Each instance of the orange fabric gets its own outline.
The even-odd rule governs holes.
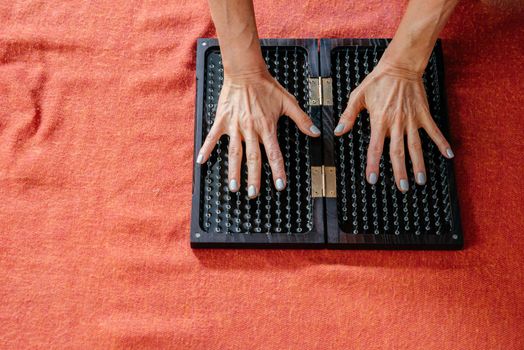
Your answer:
[[[16,0],[0,2],[0,347],[7,349],[38,348],[309,349],[524,349],[523,242],[523,76],[522,64],[524,36],[522,14],[497,12],[477,3],[462,2],[442,35],[456,169],[466,249],[458,252],[374,251],[191,250],[189,244],[195,81],[195,38],[216,36],[205,1]],[[278,1],[256,1],[260,37],[391,37],[405,6],[404,2],[360,1]]]

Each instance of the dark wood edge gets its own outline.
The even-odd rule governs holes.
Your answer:
[[[453,230],[452,235],[458,235],[456,240],[460,244],[461,249],[464,245],[464,236],[463,236],[461,219],[459,205],[454,167],[453,160],[447,160],[448,184],[448,188],[451,202],[452,218]],[[449,113],[448,109],[447,96],[445,92],[444,60],[443,56],[442,42],[439,38],[436,43],[435,53],[437,62],[437,71],[439,83],[439,92],[441,101],[442,115],[443,121],[441,130],[447,140],[450,141]]]
[[[206,237],[200,237],[203,239],[196,239],[191,241],[191,247],[197,248],[214,247],[260,248],[271,248],[275,247],[282,248],[287,248],[308,247],[308,246],[320,248],[325,246],[325,242],[323,238],[319,239],[318,235],[309,233],[303,234],[291,234],[289,235],[285,233],[273,234],[268,235],[264,233],[252,233],[248,234],[242,233],[226,234],[222,233],[216,237],[210,236],[211,239],[206,239]],[[287,239],[283,239],[283,235],[288,236]]]
[[[333,132],[335,126],[334,115],[334,106],[322,106],[322,122],[324,131],[323,134],[323,157],[325,166],[335,166],[334,151],[335,136]],[[338,242],[340,229],[339,226],[337,204],[337,198],[325,198],[325,219],[326,241],[328,244],[332,242]],[[325,77],[331,77],[331,50],[334,45],[338,46],[345,45],[344,42],[351,39],[321,39],[319,48],[320,64],[320,76]]]
[[[192,183],[192,200],[191,213],[190,236],[190,240],[192,240],[193,235],[198,235],[203,231],[200,227],[200,211],[199,206],[201,181],[194,181],[201,178],[201,167],[196,162],[197,155],[202,143],[202,133],[204,82],[204,74],[205,54],[209,48],[218,43],[217,39],[205,39],[199,38],[197,40],[196,57],[196,94],[195,107],[194,130],[193,174]]]

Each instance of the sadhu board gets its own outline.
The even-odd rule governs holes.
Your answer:
[[[252,200],[247,197],[245,154],[242,164],[240,190],[234,193],[228,190],[228,136],[221,138],[208,161],[201,165],[194,162],[190,242],[193,248],[255,248],[462,249],[463,241],[452,161],[443,157],[431,139],[420,129],[428,182],[422,186],[415,183],[409,157],[405,157],[411,189],[403,194],[396,188],[386,141],[380,165],[379,182],[371,186],[365,179],[366,156],[370,135],[369,115],[365,110],[361,112],[353,129],[342,137],[334,137],[333,130],[347,104],[348,96],[375,66],[389,43],[390,39],[261,39],[262,53],[271,74],[292,94],[322,133],[320,138],[311,138],[301,133],[290,118],[282,116],[278,123],[277,134],[285,165],[288,186],[281,193],[274,188],[270,167],[262,147],[262,168],[260,194]],[[195,159],[213,123],[223,79],[223,67],[217,39],[197,39],[195,130]],[[444,89],[442,48],[439,40],[429,60],[423,78],[432,117],[449,140],[448,119]]]

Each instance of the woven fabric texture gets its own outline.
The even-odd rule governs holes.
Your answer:
[[[216,37],[206,1],[71,0],[0,1],[0,348],[7,349],[381,349],[524,349],[523,259],[524,255],[523,151],[524,31],[522,12],[497,10],[476,2],[462,1],[442,34],[454,160],[466,248],[462,251],[423,251],[191,250],[189,246],[190,203],[192,183],[196,37]],[[255,1],[260,37],[392,37],[406,5],[401,1]]]

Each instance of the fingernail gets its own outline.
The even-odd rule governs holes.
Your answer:
[[[377,174],[374,172],[370,173],[370,174],[368,178],[369,183],[373,185],[377,183],[378,178]]]
[[[310,130],[313,134],[318,135],[320,135],[321,132],[320,131],[315,125],[312,125],[310,128]]]
[[[416,177],[417,179],[417,183],[420,185],[424,185],[426,182],[426,177],[424,173],[422,172],[418,172]]]
[[[279,192],[280,191],[284,189],[284,181],[280,178],[279,177],[276,181],[276,188]]]
[[[256,189],[254,185],[250,185],[248,189],[248,197],[252,198],[256,196]]]
[[[344,126],[346,126],[342,123],[341,123],[339,124],[338,124],[336,128],[334,130],[335,133],[339,133],[343,131],[344,130]]]
[[[232,179],[229,184],[229,189],[232,191],[236,191],[238,189],[238,185],[236,180],[234,179]]]
[[[407,192],[409,188],[409,185],[407,180],[405,179],[401,179],[400,182],[400,188],[402,192]]]
[[[453,158],[454,156],[454,155],[453,151],[449,148],[446,150],[446,153],[448,157],[449,158]]]
[[[197,158],[197,163],[202,164],[203,162],[203,155],[201,154],[199,154]]]

